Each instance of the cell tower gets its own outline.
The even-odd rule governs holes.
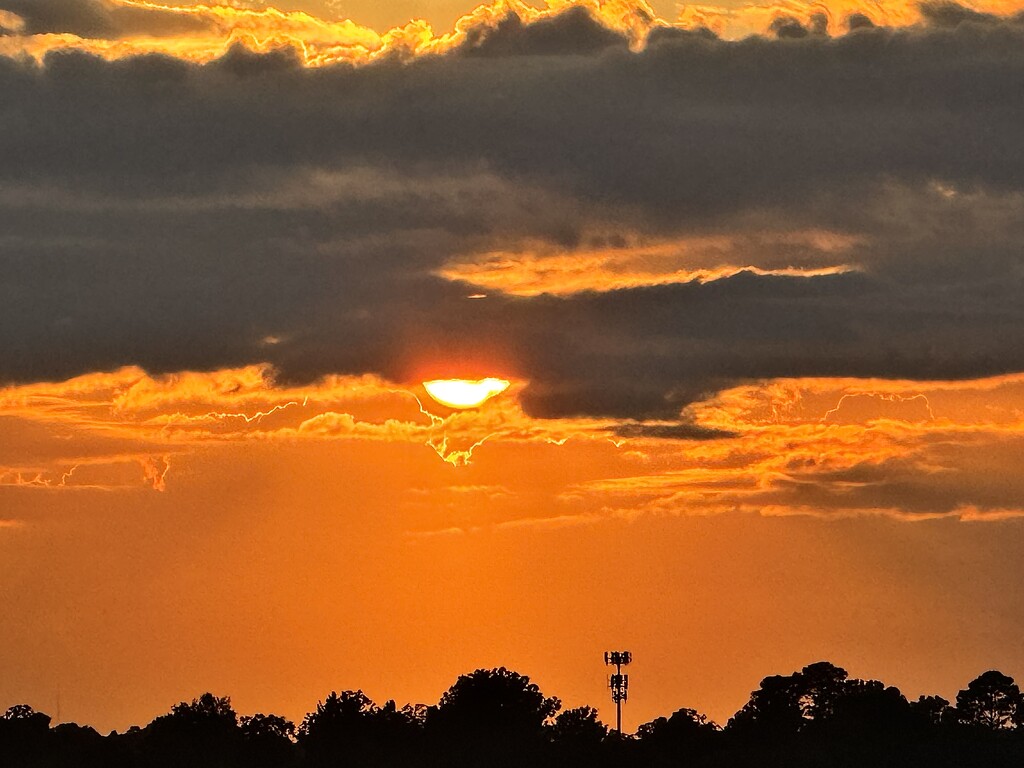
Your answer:
[[[632,657],[630,651],[605,651],[604,656],[605,664],[615,666],[616,670],[614,674],[609,675],[609,683],[612,699],[616,706],[616,731],[620,736],[622,732],[621,721],[621,710],[622,702],[628,699],[628,675],[622,673],[622,667],[631,663]]]

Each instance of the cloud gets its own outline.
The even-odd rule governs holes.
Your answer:
[[[828,232],[751,232],[736,236],[693,237],[659,242],[629,242],[620,234],[611,233],[601,242],[569,248],[541,242],[532,249],[524,242],[518,250],[475,255],[471,258],[447,264],[435,274],[450,280],[457,280],[477,288],[526,297],[548,294],[570,295],[587,291],[604,291],[687,282],[705,282],[734,276],[744,272],[753,274],[810,277],[855,271],[856,267],[842,263],[843,254],[858,243],[856,238]],[[758,266],[741,264],[743,259],[756,259]]]
[[[684,515],[741,512],[765,515],[804,515],[830,517],[881,515],[903,520],[920,520],[949,517],[965,520],[1003,520],[1024,515],[1020,500],[1024,488],[1011,466],[1024,438],[1019,404],[1022,377],[1018,376],[962,382],[916,382],[813,379],[767,381],[726,390],[687,409],[692,422],[707,429],[729,430],[740,439],[706,440],[674,453],[666,466],[667,451],[650,442],[644,445],[652,470],[582,482],[563,491],[562,502],[585,507],[600,502],[606,515],[629,519],[644,515]]]
[[[21,19],[20,32],[27,34],[34,34],[60,32],[68,32],[86,37],[112,34],[115,30],[113,21],[110,17],[110,6],[100,0],[4,0],[0,5],[2,9],[14,14]]]
[[[920,11],[925,22],[931,25],[941,27],[955,27],[965,23],[988,24],[998,24],[1002,20],[996,14],[980,12],[966,6],[947,0],[933,0],[929,2],[921,2]]]
[[[736,434],[685,423],[624,423],[610,429],[617,436],[627,438],[649,438],[679,440],[703,440],[722,439],[735,436]]]
[[[481,26],[472,28],[459,49],[463,54],[471,56],[504,57],[509,56],[552,56],[592,55],[613,47],[626,47],[625,37],[599,23],[585,7],[571,7],[563,13],[527,24],[515,13],[508,14],[493,27]]]
[[[120,2],[116,0],[0,0],[0,8],[16,15],[23,21],[17,33],[24,35],[58,34],[65,33],[84,38],[99,38],[114,39],[132,35],[160,36],[183,35],[205,31],[208,27],[200,16],[145,3]]]
[[[769,26],[769,31],[780,39],[800,39],[812,35],[826,35],[828,30],[828,17],[822,13],[812,14],[809,20],[811,22],[806,26],[801,20],[785,14],[775,16]]]
[[[203,63],[222,56],[237,41],[266,53],[280,47],[294,47],[305,64],[317,66],[342,62],[358,63],[451,52],[474,56],[555,55],[584,55],[597,53],[611,46],[641,45],[651,29],[665,25],[643,0],[553,0],[541,10],[518,0],[496,0],[490,5],[481,5],[460,19],[452,31],[437,35],[425,21],[413,19],[407,25],[380,32],[349,20],[328,20],[300,10],[282,11],[272,7],[217,2],[182,5],[133,0],[0,0],[0,12],[10,17],[0,29],[10,40],[0,50],[40,57],[50,50],[78,49],[113,59],[145,53],[163,53]]]
[[[105,61],[82,52],[50,52],[43,63],[0,58],[0,108],[6,128],[0,151],[0,328],[0,379],[13,382],[55,380],[134,364],[153,374],[270,364],[284,383],[309,383],[329,374],[370,375],[406,383],[431,375],[500,375],[530,382],[521,400],[531,416],[672,420],[689,403],[739,382],[779,377],[973,378],[1024,370],[1019,241],[1024,232],[1020,102],[1014,88],[1024,72],[1024,26],[1010,19],[897,29],[873,28],[836,38],[722,40],[702,34],[666,36],[642,50],[579,41],[610,39],[582,10],[510,23],[492,7],[485,36],[502,56],[469,56],[467,49],[361,66],[302,67],[302,57],[235,48],[204,66],[164,55]]]
[[[590,55],[628,45],[634,50],[669,40],[723,37],[737,40],[752,34],[769,34],[789,40],[878,26],[934,25],[952,27],[962,23],[992,23],[1021,11],[1016,0],[977,0],[971,8],[950,2],[898,2],[882,5],[861,0],[831,0],[827,3],[797,1],[749,3],[740,7],[686,5],[676,20],[661,19],[645,0],[548,0],[541,8],[518,0],[494,0],[461,17],[451,31],[436,33],[425,20],[415,19],[402,26],[379,31],[349,20],[326,19],[304,10],[282,11],[265,3],[218,2],[177,4],[150,0],[1,0],[0,5],[0,35],[10,38],[0,50],[40,57],[50,50],[77,49],[116,59],[144,53],[164,53],[203,63],[219,57],[238,41],[266,53],[283,46],[294,47],[303,62],[312,67],[344,62],[356,64],[454,52],[475,56]]]
[[[649,515],[704,515],[737,512],[766,515],[887,516],[905,521],[950,517],[993,522],[1023,515],[1024,485],[1016,464],[1024,443],[1024,374],[956,382],[815,378],[765,380],[725,389],[690,404],[678,420],[641,422],[609,419],[537,419],[525,413],[519,400],[529,391],[521,381],[477,410],[433,412],[421,389],[373,377],[330,377],[299,387],[276,381],[267,367],[153,376],[131,368],[111,374],[91,374],[64,382],[21,385],[0,389],[0,493],[173,493],[210,467],[264,444],[280,451],[328,455],[346,442],[380,457],[408,457],[410,450],[468,472],[458,485],[449,474],[425,475],[404,502],[411,510],[446,509],[466,526],[590,523]],[[550,474],[522,473],[523,465],[551,468]],[[540,518],[522,518],[522,507],[544,512]]]
[[[156,377],[131,367],[109,374],[87,374],[64,382],[27,384],[0,389],[0,433],[6,438],[0,445],[0,486],[53,490],[117,490],[145,488],[166,491],[172,467],[209,453],[256,441],[288,444],[342,441],[369,441],[381,444],[412,445],[433,451],[443,462],[459,467],[473,462],[474,452],[485,443],[563,445],[570,437],[581,442],[608,443],[608,422],[583,419],[537,422],[526,415],[514,398],[523,388],[521,381],[483,408],[461,411],[432,404],[421,385],[403,385],[372,376],[351,377],[329,376],[299,387],[278,383],[266,365],[206,372],[182,372]],[[499,486],[469,486],[448,489],[470,493],[488,488],[496,499]]]

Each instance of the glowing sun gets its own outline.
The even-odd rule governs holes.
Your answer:
[[[449,407],[462,409],[477,407],[487,400],[504,391],[508,388],[510,383],[506,380],[495,378],[486,378],[479,380],[451,379],[424,381],[423,385],[427,393],[436,401]]]

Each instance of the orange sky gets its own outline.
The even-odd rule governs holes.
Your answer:
[[[1024,540],[1020,523],[1023,375],[953,384],[842,380],[777,380],[729,390],[692,407],[694,423],[732,431],[735,436],[697,441],[610,437],[602,420],[531,420],[516,407],[516,387],[475,410],[455,413],[421,399],[437,424],[419,411],[420,388],[368,378],[338,378],[295,390],[276,386],[257,368],[151,379],[138,370],[0,390],[4,442],[0,462],[5,527],[1,532],[4,626],[4,702],[28,701],[60,716],[107,729],[144,721],[204,689],[232,695],[239,711],[276,710],[298,718],[332,687],[362,688],[375,698],[433,702],[457,674],[479,666],[510,664],[571,705],[591,703],[609,712],[600,662],[603,649],[623,646],[637,656],[625,722],[630,727],[681,706],[693,706],[724,722],[763,675],[828,657],[860,676],[879,677],[911,694],[937,692],[949,697],[977,671],[993,665],[1014,673],[1024,660],[1012,638],[1022,629],[1021,583],[1007,576]],[[979,481],[987,485],[987,506],[939,506],[935,498],[968,498]],[[460,467],[441,460],[438,444],[460,451],[489,436]]]
[[[930,149],[928,129],[956,132],[944,89],[919,115],[902,103],[921,89],[917,80],[886,93],[875,70],[816,92],[803,51],[766,38],[641,60],[648,35],[707,26],[727,41],[744,38],[787,16],[808,36],[822,11],[836,40],[860,12],[894,45],[966,47],[987,28],[1011,27],[1020,3],[978,0],[955,25],[909,2],[604,2],[384,3],[299,0],[283,5],[83,0],[100,9],[99,31],[34,30],[14,11],[0,10],[0,63],[31,106],[37,85],[62,109],[72,92],[87,100],[76,120],[52,119],[0,199],[0,264],[13,265],[6,300],[26,326],[0,330],[0,707],[21,703],[104,730],[143,723],[206,690],[231,697],[238,712],[280,712],[297,721],[332,689],[362,689],[377,701],[434,703],[460,673],[501,664],[528,675],[567,706],[594,705],[612,722],[602,651],[633,651],[626,728],[689,706],[724,724],[763,678],[827,658],[857,676],[948,698],[987,668],[1024,677],[1024,471],[1024,375],[1016,348],[1024,185],[990,157],[932,167],[897,143],[878,152],[843,122],[845,99],[882,91],[882,107],[851,110],[890,136],[889,116],[911,114],[908,147]],[[567,133],[544,121],[573,90],[540,70],[600,85],[587,109],[632,75],[651,82],[667,60],[668,105],[685,104],[689,133],[644,101],[621,125]],[[743,123],[750,102],[686,102],[714,72],[692,65],[707,51],[726,73],[730,55],[779,60],[806,115],[767,103],[780,124]],[[527,47],[524,62],[479,64],[466,55],[480,35],[516,47],[518,26],[547,24],[574,45],[611,35],[623,50],[594,56],[608,81],[591,79],[576,48],[556,65]],[[504,377],[512,385],[477,408],[455,411],[428,399],[422,379],[463,375]],[[358,126],[295,108],[307,85],[318,108],[326,91]],[[278,49],[294,49],[296,71],[331,75],[292,87]],[[866,181],[845,165],[849,145],[881,168]],[[505,112],[462,130],[460,111],[482,103]],[[129,105],[110,128],[100,94],[124,92]],[[864,38],[807,49],[853,61]],[[784,131],[821,120],[824,149]],[[633,135],[639,123],[668,138],[664,155]],[[704,144],[732,138],[703,179]],[[229,111],[251,99],[266,127]],[[786,150],[762,170],[759,150],[775,141]],[[592,27],[565,22],[571,5],[586,7]],[[429,109],[458,75],[437,125]],[[824,190],[774,178],[806,171]],[[197,64],[186,72],[170,69],[152,52]],[[999,145],[988,123],[972,152]],[[171,179],[164,142],[187,168]],[[49,57],[55,49],[94,53],[103,59]],[[95,154],[64,128],[113,151]],[[317,157],[314,143],[355,153]],[[722,158],[748,183],[737,192]],[[837,112],[814,104],[838,93]],[[685,154],[690,176],[667,161]]]

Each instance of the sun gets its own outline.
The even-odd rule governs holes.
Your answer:
[[[435,401],[452,408],[465,409],[477,407],[487,400],[506,390],[511,382],[497,378],[486,378],[481,380],[447,379],[424,381],[423,385],[426,391]]]

